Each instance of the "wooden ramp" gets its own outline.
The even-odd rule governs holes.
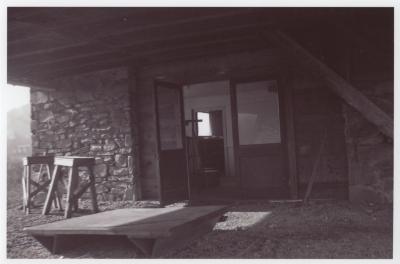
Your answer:
[[[112,235],[125,236],[146,255],[156,257],[161,255],[170,250],[187,244],[194,239],[206,233],[211,231],[214,226],[225,212],[227,208],[226,206],[193,206],[187,207],[147,208],[135,208],[121,209],[68,219],[42,225],[25,228],[24,231],[31,235],[54,254],[59,253],[74,246],[79,246],[82,239],[89,236],[103,236]]]

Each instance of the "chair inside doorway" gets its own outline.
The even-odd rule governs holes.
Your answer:
[[[198,172],[195,177],[199,177],[195,181],[198,188],[201,189],[215,188],[220,186],[220,179],[225,173],[225,166],[223,129],[222,110],[213,110],[215,111],[203,112],[196,112],[196,117],[199,121],[197,126],[198,130],[194,140],[192,142],[197,145],[194,147],[194,151],[197,151],[196,156],[198,156],[197,160],[198,164],[197,165]]]
[[[196,200],[213,197],[227,199],[227,197],[236,192],[237,184],[237,180],[234,169],[234,162],[232,132],[232,125],[230,99],[230,91],[229,80],[212,82],[191,84],[184,87],[184,105],[186,125],[186,135],[188,151],[187,155],[188,159],[192,194],[194,195]]]

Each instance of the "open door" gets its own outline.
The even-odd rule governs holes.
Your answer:
[[[235,81],[231,83],[232,114],[233,120],[234,139],[236,162],[236,170],[239,174],[242,193],[248,197],[285,198],[289,196],[288,179],[284,169],[285,163],[285,152],[282,128],[282,109],[277,80],[247,80],[245,81]]]
[[[182,90],[180,85],[157,81],[155,83],[156,116],[158,143],[159,175],[160,179],[160,200],[162,206],[179,200],[184,200],[188,199],[188,181],[185,139],[183,106]]]

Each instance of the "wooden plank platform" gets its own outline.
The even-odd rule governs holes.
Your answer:
[[[125,236],[138,248],[146,255],[156,257],[161,255],[170,250],[184,245],[196,238],[210,231],[226,211],[227,206],[208,206],[173,207],[161,208],[136,208],[120,209],[84,216],[59,221],[47,224],[25,228],[24,231],[36,238],[44,246],[53,253],[60,253],[64,250],[73,246],[79,246],[79,240],[85,237],[93,235],[114,235]]]

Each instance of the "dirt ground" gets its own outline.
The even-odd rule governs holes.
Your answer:
[[[263,200],[254,200],[250,201],[237,201],[230,207],[223,220],[216,225],[213,231],[194,241],[183,248],[171,252],[162,258],[330,258],[392,258],[392,230],[393,218],[391,206],[376,206],[360,207],[344,201],[313,201],[308,205],[304,206],[298,203],[273,203]],[[22,232],[23,227],[36,225],[61,220],[63,215],[55,212],[47,216],[40,215],[40,208],[34,210],[31,215],[25,215],[20,208],[19,202],[12,203],[10,198],[8,207],[7,222],[7,258],[144,258],[127,240],[116,238],[109,238],[88,242],[77,249],[71,250],[62,255],[54,255],[50,253],[31,237]],[[108,210],[135,206],[131,202],[104,202],[100,204],[100,210]]]

